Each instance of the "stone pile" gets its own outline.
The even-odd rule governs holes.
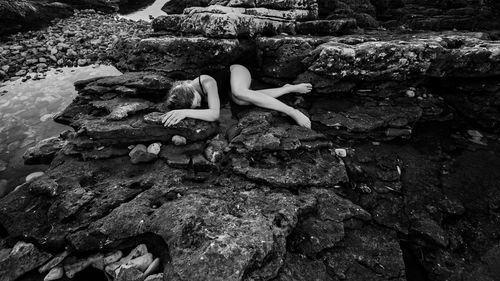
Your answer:
[[[45,72],[51,69],[68,66],[84,66],[104,62],[106,58],[106,54],[119,39],[132,36],[142,36],[148,32],[150,26],[144,22],[136,22],[118,18],[113,15],[106,15],[90,10],[82,10],[74,13],[72,17],[57,21],[45,29],[23,33],[18,33],[10,36],[7,41],[0,43],[0,82],[7,80],[28,79],[41,79],[45,77]]]

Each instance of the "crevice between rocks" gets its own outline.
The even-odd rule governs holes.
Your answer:
[[[411,248],[411,243],[408,238],[399,233],[398,237],[401,250],[402,251],[405,268],[406,279],[409,281],[428,281],[430,280],[425,269],[424,268],[417,257],[415,255]]]

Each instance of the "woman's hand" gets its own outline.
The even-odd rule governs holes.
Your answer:
[[[168,112],[164,115],[162,119],[162,124],[163,122],[164,126],[171,126],[176,124],[187,117],[185,111],[181,109],[182,110],[173,110]]]

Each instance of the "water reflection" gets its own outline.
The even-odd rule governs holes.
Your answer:
[[[150,21],[149,15],[156,17],[167,14],[160,9],[170,0],[156,0],[154,3],[137,11],[136,11],[129,13],[124,13],[120,15],[120,17],[137,21],[137,20],[141,20]]]
[[[62,68],[58,70],[52,70],[47,73],[46,79],[34,81],[30,80],[24,82],[20,80],[9,82],[0,88],[0,196],[23,182],[27,174],[47,168],[43,166],[24,166],[22,156],[26,149],[43,139],[57,135],[70,127],[54,123],[52,116],[63,110],[77,95],[73,85],[75,81],[101,76],[122,74],[113,66],[88,66],[73,68]]]

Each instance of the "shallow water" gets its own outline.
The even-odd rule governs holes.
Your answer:
[[[154,17],[157,17],[162,15],[166,15],[167,14],[160,9],[170,0],[157,0],[149,6],[143,8],[139,10],[129,13],[120,14],[119,16],[126,19],[135,20],[135,21],[139,20],[152,21],[149,17],[150,15]]]
[[[32,172],[44,170],[46,167],[42,165],[30,166],[24,166],[22,156],[26,149],[33,146],[38,142],[46,138],[59,135],[62,131],[70,129],[70,127],[55,123],[51,117],[63,110],[73,99],[77,93],[74,88],[73,82],[94,77],[122,74],[113,66],[88,66],[86,67],[70,67],[48,71],[45,79],[35,81],[31,80],[24,82],[20,80],[9,82],[0,87],[0,197],[6,192],[11,190],[16,186],[24,182],[25,177]]]

